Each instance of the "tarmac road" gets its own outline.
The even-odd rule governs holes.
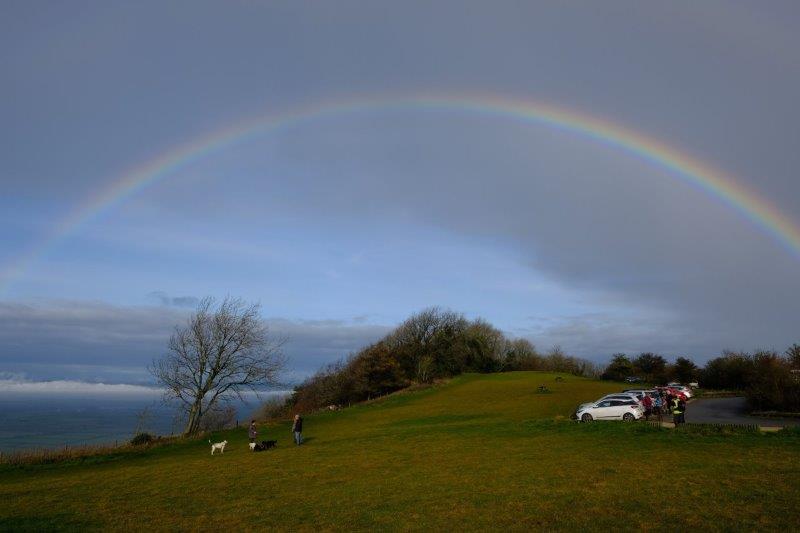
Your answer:
[[[800,426],[800,419],[792,418],[777,418],[752,416],[747,414],[746,400],[742,397],[731,397],[729,398],[719,398],[697,399],[688,403],[685,417],[687,423],[743,424],[755,424],[761,426]]]

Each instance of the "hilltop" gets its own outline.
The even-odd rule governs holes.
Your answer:
[[[0,529],[152,529],[156,530],[341,529],[621,529],[691,528],[718,529],[791,529],[800,523],[800,436],[796,431],[767,435],[745,433],[724,435],[661,429],[638,423],[575,424],[567,418],[576,405],[620,388],[619,384],[563,375],[564,382],[556,382],[556,375],[532,371],[484,375],[469,374],[424,390],[400,393],[340,411],[306,416],[304,447],[292,447],[288,424],[261,426],[260,439],[278,439],[276,451],[249,453],[245,429],[222,432],[211,438],[231,442],[224,455],[211,456],[205,439],[82,463],[3,468],[0,472]],[[551,393],[535,392],[543,382]]]

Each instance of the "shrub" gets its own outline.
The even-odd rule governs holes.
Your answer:
[[[252,418],[259,420],[272,420],[287,419],[292,415],[287,405],[286,399],[281,397],[274,397],[264,401],[253,414]]]
[[[202,431],[216,431],[232,427],[236,424],[236,419],[237,413],[235,408],[230,405],[220,405],[212,407],[212,409],[203,413],[199,426]]]
[[[770,351],[759,351],[752,356],[754,371],[747,389],[748,404],[754,409],[761,410],[791,411],[793,412],[800,411],[800,384],[793,378],[789,361],[780,357],[777,353]]]
[[[131,439],[130,444],[134,446],[138,446],[150,444],[155,440],[154,436],[148,433],[138,433]]]

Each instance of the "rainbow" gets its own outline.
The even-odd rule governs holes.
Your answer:
[[[594,141],[660,168],[737,211],[783,246],[793,255],[800,259],[800,228],[777,208],[720,171],[646,134],[589,114],[542,102],[516,100],[490,95],[414,95],[332,101],[304,107],[280,114],[270,114],[242,121],[173,147],[154,158],[123,173],[112,185],[91,198],[56,225],[54,231],[31,248],[5,269],[0,280],[0,291],[4,291],[10,284],[58,243],[104,213],[110,211],[130,197],[166,178],[182,167],[251,137],[324,118],[353,113],[395,109],[404,110],[472,113],[532,123],[562,131]]]

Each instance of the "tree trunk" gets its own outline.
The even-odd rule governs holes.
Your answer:
[[[186,428],[184,434],[189,435],[196,433],[198,431],[202,414],[202,400],[197,400],[192,406],[189,415]]]

